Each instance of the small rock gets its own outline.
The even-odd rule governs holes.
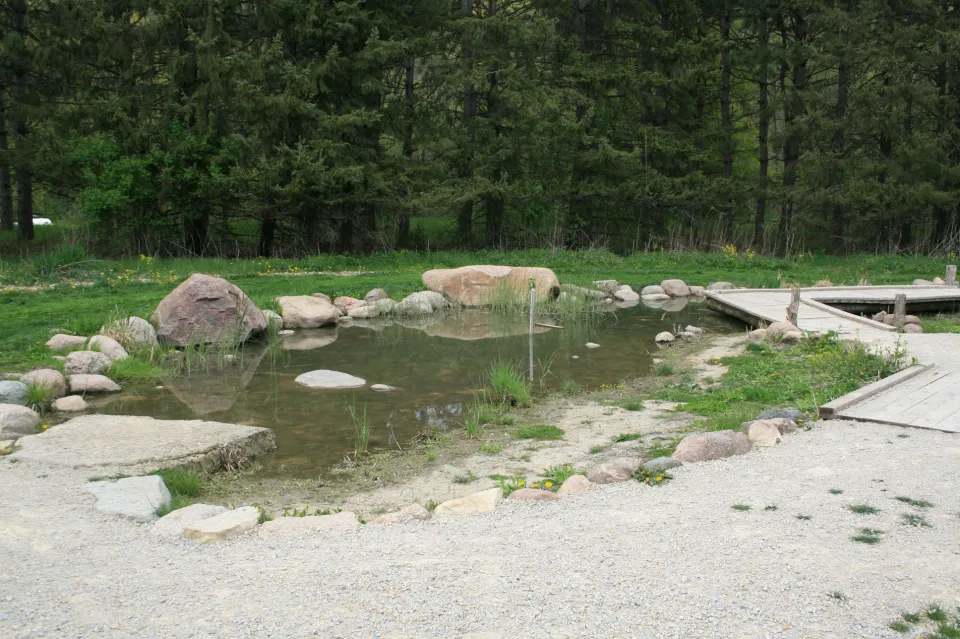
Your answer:
[[[40,424],[40,418],[34,411],[24,406],[12,404],[0,403],[0,438],[6,439],[11,438],[19,438],[20,436],[32,434],[36,431]]]
[[[915,286],[931,286],[935,284],[931,281],[927,280],[918,278],[918,279],[913,280],[912,284]]]
[[[434,512],[434,517],[439,517],[448,516],[452,514],[459,514],[481,512],[490,512],[494,510],[496,506],[503,498],[503,490],[499,487],[476,493],[457,499],[446,501],[437,506]]]
[[[257,508],[250,506],[245,506],[190,524],[184,528],[183,537],[201,543],[213,543],[230,539],[253,530],[259,522],[260,514]]]
[[[379,300],[372,305],[381,315],[387,315],[393,312],[393,311],[396,306],[396,302],[393,300],[388,298]]]
[[[186,527],[221,514],[227,512],[227,508],[221,506],[204,504],[193,504],[173,511],[162,517],[153,524],[151,532],[155,535],[168,538],[181,538]]]
[[[295,379],[296,383],[312,388],[330,389],[351,388],[360,388],[366,386],[366,380],[342,372],[327,370],[317,370],[302,374]]]
[[[681,441],[673,455],[673,457],[687,463],[713,460],[748,453],[751,447],[750,441],[745,433],[730,430],[692,434],[688,435]]]
[[[119,392],[123,389],[117,384],[108,378],[102,375],[82,374],[73,374],[68,377],[68,384],[70,393],[106,393]]]
[[[110,337],[125,347],[132,345],[142,345],[156,348],[159,344],[155,328],[145,319],[136,316],[132,316],[101,327],[99,333]]]
[[[767,336],[771,338],[781,337],[788,332],[797,332],[799,329],[791,323],[786,321],[778,321],[767,327]]]
[[[939,277],[935,277],[932,281],[934,285],[945,285],[946,281]]]
[[[342,315],[348,315],[350,310],[367,306],[366,301],[351,297],[345,296],[341,296],[334,299],[333,302],[334,306],[340,311]]]
[[[295,331],[294,330],[286,329],[287,330],[282,330],[278,331],[277,335],[283,336],[294,335]]]
[[[614,280],[601,280],[593,282],[594,287],[609,296],[613,296],[620,288],[618,281]]]
[[[793,433],[797,431],[798,427],[797,423],[791,419],[785,418],[770,418],[772,419],[755,420],[741,424],[741,430],[749,434],[749,430],[751,425],[756,422],[762,422],[771,426],[776,427],[781,435]]]
[[[415,503],[407,506],[398,511],[382,515],[374,519],[370,524],[377,525],[391,525],[410,522],[411,521],[421,521],[431,519],[432,513],[419,504]]]
[[[756,329],[748,333],[748,338],[752,340],[761,340],[765,339],[770,336],[766,329]]]
[[[283,326],[283,318],[277,313],[271,310],[263,310],[262,312],[269,325]]]
[[[758,420],[785,419],[793,421],[794,423],[801,424],[809,420],[808,418],[803,412],[796,409],[772,409],[761,412],[755,419]]]
[[[115,481],[99,481],[87,483],[86,489],[97,497],[96,509],[106,514],[146,522],[157,520],[156,509],[170,503],[171,496],[162,479],[154,474],[149,476],[123,478]]]
[[[108,357],[113,362],[129,358],[128,353],[119,342],[109,336],[103,335],[98,335],[91,338],[88,344],[89,350],[97,350]]]
[[[365,295],[364,300],[367,304],[374,304],[380,301],[389,299],[389,295],[383,288],[377,288],[370,291]]]
[[[26,394],[28,389],[27,384],[20,381],[0,381],[0,404],[13,404],[23,406],[26,402]]]
[[[876,314],[871,318],[873,321],[880,322],[882,323],[887,315],[886,311],[881,311]]]
[[[66,393],[66,381],[63,375],[59,371],[52,369],[40,369],[29,372],[21,377],[21,381],[29,385],[49,387],[53,392],[53,397],[63,397]]]
[[[332,304],[326,296],[321,297],[315,296],[284,296],[275,299],[281,311],[285,329],[308,328],[314,328],[336,324],[341,312]]]
[[[799,331],[788,331],[783,333],[781,337],[782,341],[787,342],[795,343],[801,341],[803,338],[803,333]]]
[[[589,342],[585,344],[585,347],[591,349],[600,348],[600,345],[595,343]]]
[[[655,343],[670,343],[675,341],[674,335],[669,332],[664,331],[658,334],[655,338]]]
[[[734,290],[736,287],[732,283],[724,281],[720,281],[709,284],[706,288],[707,291],[713,291]]]
[[[566,480],[557,491],[558,495],[576,494],[590,491],[594,489],[594,485],[585,475],[573,475]]]
[[[360,528],[360,523],[355,513],[345,511],[333,514],[299,517],[280,517],[263,523],[258,530],[258,537],[265,541],[275,541],[280,539],[295,538],[299,539],[309,534],[321,532],[355,532]]]
[[[651,459],[643,463],[643,468],[651,473],[664,471],[682,466],[682,462],[678,459],[670,457],[661,457],[657,458]]]
[[[688,332],[696,334],[700,334],[705,333],[705,330],[702,328],[690,325],[687,325],[684,330]]]
[[[778,427],[770,422],[773,420],[756,420],[747,424],[746,433],[752,446],[763,447],[770,447],[774,446],[782,440],[782,435]]]
[[[420,291],[409,295],[394,306],[393,312],[403,315],[420,315],[431,314],[448,306],[448,302],[442,294],[432,291]]]
[[[80,348],[84,347],[87,341],[86,337],[61,334],[56,334],[45,345],[53,351],[60,351]]]
[[[623,302],[637,302],[640,300],[640,296],[635,292],[627,286],[628,290],[624,290],[622,289],[615,292],[613,297],[618,301]]]
[[[546,490],[542,490],[530,488],[523,488],[514,491],[509,495],[508,499],[526,501],[545,501],[560,500],[559,494]]]
[[[389,392],[394,391],[397,389],[392,386],[384,384],[375,384],[370,387],[372,391],[379,392]]]
[[[382,313],[377,306],[361,306],[359,307],[352,308],[347,311],[347,316],[353,319],[368,319],[377,317]]]
[[[590,471],[587,475],[587,479],[594,484],[601,484],[620,483],[629,480],[634,472],[640,467],[640,460],[629,458],[619,458],[604,463]]]
[[[690,291],[690,296],[704,296],[705,288],[701,286],[694,286],[692,285],[688,287]]]
[[[669,295],[663,294],[649,294],[647,295],[641,295],[641,299],[648,302],[656,302],[665,301],[671,299]]]
[[[902,328],[902,332],[905,333],[916,334],[923,333],[923,328],[916,324],[907,324]]]
[[[660,285],[664,292],[671,297],[686,297],[691,294],[690,289],[684,281],[679,279],[672,279],[668,280],[664,280]]]
[[[904,320],[904,324],[916,324],[920,326],[921,322],[920,318],[914,315],[905,315]]]
[[[54,410],[60,412],[81,412],[87,409],[87,404],[81,396],[77,395],[72,395],[59,398],[53,403]]]
[[[643,288],[640,294],[644,297],[654,295],[666,295],[665,291],[661,286],[655,285],[651,285]]]
[[[93,351],[86,350],[84,351],[74,351],[69,354],[64,364],[64,372],[68,375],[91,375],[100,374],[110,368],[112,361],[108,356],[102,353]]]
[[[697,334],[686,331],[685,331],[678,333],[676,337],[678,338],[687,339],[691,339],[696,337],[696,335]]]

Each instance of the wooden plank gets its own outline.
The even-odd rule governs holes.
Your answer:
[[[920,427],[929,427],[934,426],[957,414],[960,410],[960,374],[956,373],[947,377],[951,382],[950,387],[940,395],[924,403],[933,403],[918,415],[899,415],[898,419],[904,421],[910,425]],[[960,428],[960,417],[956,423]]]
[[[886,409],[892,409],[899,401],[950,374],[951,370],[933,369],[925,374],[917,376],[893,387],[883,393],[867,399],[853,408],[849,409],[861,413],[878,415],[887,413]]]
[[[883,408],[869,408],[869,401],[853,407],[845,412],[852,416],[867,419],[874,417],[879,417],[899,423],[907,424],[931,409],[930,400],[937,401],[937,396],[945,392],[954,383],[951,379],[953,372],[919,388]]]
[[[834,308],[826,304],[813,300],[809,300],[805,303],[824,312],[833,314],[839,317],[867,326],[883,330],[887,332],[897,330],[882,323]]]
[[[893,375],[863,387],[842,397],[820,406],[819,414],[822,419],[832,419],[838,413],[849,408],[862,401],[884,391],[931,369],[926,366],[917,365],[898,372]]]

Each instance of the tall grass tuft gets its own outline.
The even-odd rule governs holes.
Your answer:
[[[43,415],[49,410],[54,399],[55,389],[49,385],[43,384],[30,383],[26,385],[27,387],[25,394],[25,405],[30,408]]]
[[[171,496],[170,502],[157,508],[157,515],[161,517],[171,512],[192,504],[204,488],[204,480],[198,473],[181,468],[168,468],[159,470],[154,473],[162,478]]]
[[[522,372],[510,365],[503,362],[496,362],[489,369],[489,379],[492,390],[492,400],[496,402],[514,406],[527,407],[532,404],[532,395],[530,383],[525,378]]]
[[[357,458],[367,455],[369,448],[369,439],[370,431],[366,405],[363,406],[362,412],[358,412],[355,403],[348,405],[347,409],[354,425],[355,437],[355,444],[354,457]]]

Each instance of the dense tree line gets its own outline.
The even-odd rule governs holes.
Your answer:
[[[617,249],[735,246],[756,251],[957,250],[960,239],[960,3],[946,0],[121,0],[3,0],[0,15],[0,228],[33,237],[34,193],[42,193],[85,227],[98,250],[109,252],[260,255],[439,247],[607,246]]]

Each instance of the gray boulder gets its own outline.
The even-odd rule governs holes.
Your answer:
[[[788,419],[796,423],[801,424],[806,422],[810,419],[801,411],[796,409],[770,409],[762,412],[756,416],[755,420],[780,419]]]
[[[101,374],[111,367],[112,361],[108,356],[102,353],[94,351],[74,351],[69,354],[64,363],[64,372],[68,375],[92,375]]]
[[[329,370],[316,370],[298,376],[295,380],[296,383],[312,388],[328,389],[359,388],[366,386],[366,380],[345,373]]]
[[[640,294],[645,297],[655,295],[666,295],[665,291],[661,286],[655,285],[651,285],[643,288]]]
[[[275,312],[271,310],[263,310],[264,317],[266,318],[269,325],[276,325],[282,328],[283,324],[283,319],[280,315]]]
[[[747,453],[751,448],[751,442],[745,433],[731,430],[720,431],[687,435],[680,443],[672,456],[686,463],[714,460]]]
[[[24,435],[28,435],[34,433],[40,425],[40,417],[32,410],[23,406],[12,404],[0,404],[0,439],[16,439]]]
[[[157,519],[157,509],[168,504],[172,498],[161,477],[154,475],[139,477],[130,477],[112,481],[103,481],[89,482],[85,488],[97,498],[96,509],[106,514],[142,522],[149,522]]]
[[[377,288],[370,291],[365,295],[364,300],[368,304],[374,304],[379,301],[384,300],[390,299],[389,295],[383,288]]]
[[[62,397],[56,400],[53,404],[54,410],[60,412],[81,412],[87,409],[87,404],[82,397],[75,395],[69,395],[71,396]]]
[[[129,357],[127,352],[120,343],[111,337],[104,335],[98,335],[93,337],[89,340],[88,347],[91,350],[97,350],[108,357],[113,362],[120,361]]]
[[[93,393],[106,393],[119,392],[123,389],[117,384],[105,376],[97,374],[73,374],[68,377],[68,381],[69,391],[74,394]]]
[[[659,284],[666,294],[672,297],[688,297],[691,293],[689,287],[683,280],[677,279],[671,279],[665,280]]]
[[[670,457],[661,457],[657,458],[651,459],[643,463],[643,468],[649,472],[661,472],[678,467],[682,466],[682,462],[678,459]]]
[[[436,311],[447,307],[448,303],[445,297],[439,293],[431,291],[422,291],[413,293],[405,298],[394,307],[393,312],[404,315],[431,314]]]
[[[619,283],[615,280],[600,280],[593,283],[594,287],[609,296],[613,296],[620,288]]]
[[[52,369],[39,369],[29,372],[21,377],[21,381],[28,385],[41,386],[47,387],[53,390],[53,396],[56,398],[63,397],[66,393],[66,382],[64,377],[59,371]]]
[[[267,320],[261,311],[243,291],[224,279],[203,274],[194,274],[176,288],[160,302],[151,317],[152,324],[156,326],[158,339],[162,342],[178,346],[185,346],[204,342],[213,343],[243,341],[266,330]]]
[[[26,401],[26,393],[28,389],[27,385],[20,381],[0,381],[0,404],[4,404],[25,405]]]

